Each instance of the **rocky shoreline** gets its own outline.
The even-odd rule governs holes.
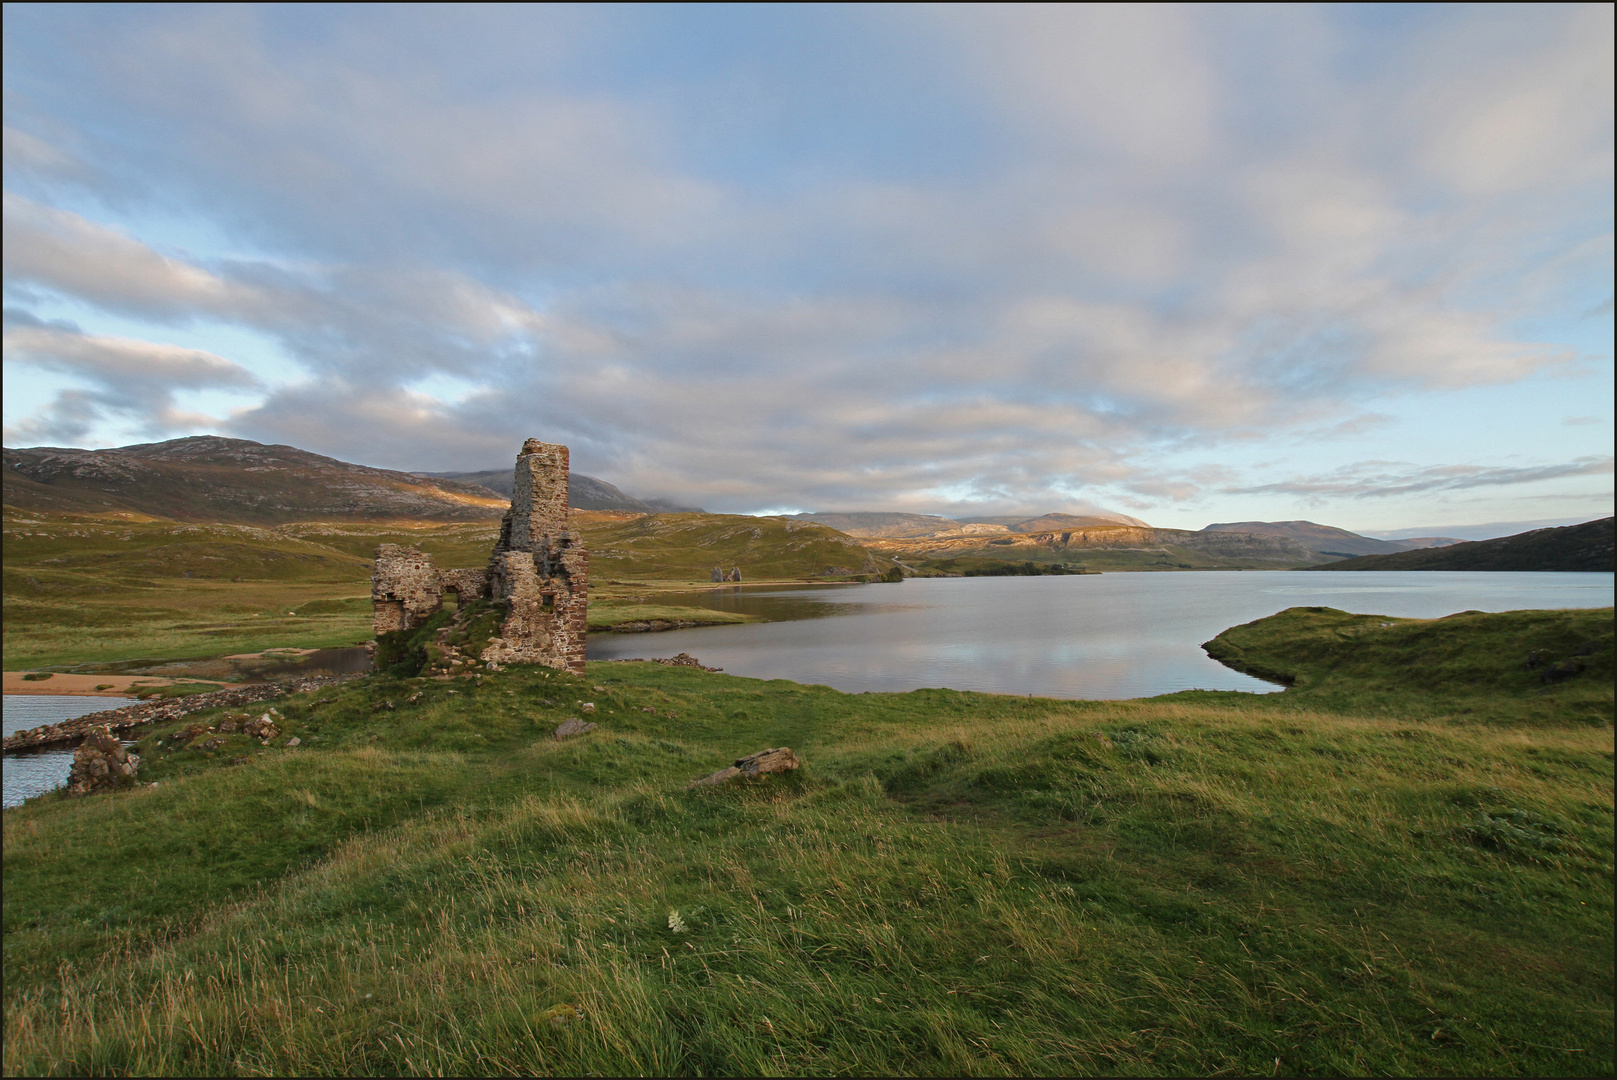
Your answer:
[[[89,714],[55,724],[43,725],[5,737],[3,750],[7,752],[84,739],[98,727],[116,731],[159,721],[178,718],[207,708],[244,705],[335,685],[363,677],[367,673],[352,673],[340,675],[321,676],[244,686],[128,706]]]

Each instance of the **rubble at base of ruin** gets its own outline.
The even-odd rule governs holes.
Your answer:
[[[588,555],[580,536],[569,527],[568,447],[528,439],[516,461],[512,501],[485,569],[443,569],[419,549],[386,543],[378,548],[372,582],[373,626],[378,635],[418,628],[442,608],[446,594],[453,593],[461,604],[484,598],[508,607],[498,633],[481,652],[483,662],[537,664],[581,673],[584,669],[587,616]]]

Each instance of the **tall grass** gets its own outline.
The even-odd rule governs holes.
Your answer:
[[[160,786],[75,802],[51,797],[5,815],[6,1072],[727,1074],[1608,1073],[1612,1067],[1612,730],[1570,716],[1522,727],[1445,714],[1437,702],[1387,717],[1230,695],[1115,703],[1057,702],[940,691],[861,695],[642,664],[592,665],[585,680],[524,668],[476,683],[370,680],[280,706],[304,748],[229,747],[217,753],[143,745]],[[684,784],[741,753],[786,743],[806,761],[801,771],[735,789],[689,791]],[[600,731],[562,744],[546,736],[582,699],[595,701]]]

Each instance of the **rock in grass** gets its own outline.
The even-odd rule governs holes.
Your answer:
[[[137,755],[127,753],[108,727],[102,726],[92,730],[76,750],[69,777],[68,790],[70,795],[83,795],[98,790],[120,787],[132,783],[140,760]]]
[[[597,725],[592,722],[584,722],[577,718],[568,718],[556,728],[553,736],[556,740],[560,740],[575,736],[584,734],[596,729]]]
[[[261,740],[271,739],[279,735],[280,730],[268,712],[258,718],[247,722],[242,729],[246,734]]]
[[[689,787],[720,785],[737,778],[754,779],[763,775],[794,770],[801,764],[791,748],[782,747],[763,750],[736,760],[733,765],[692,782]]]

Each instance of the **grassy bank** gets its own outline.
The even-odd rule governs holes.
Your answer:
[[[1135,702],[1072,702],[939,691],[860,695],[647,664],[592,664],[583,680],[532,668],[456,682],[371,679],[280,703],[286,729],[271,749],[238,735],[213,752],[176,745],[171,726],[143,740],[145,788],[75,801],[50,796],[4,814],[6,1073],[951,1073],[1609,1073],[1612,1068],[1612,752],[1609,610],[1571,628],[1579,643],[1605,620],[1604,655],[1584,654],[1585,673],[1531,689],[1541,711],[1478,713],[1444,681],[1395,677],[1469,659],[1471,676],[1510,680],[1522,657],[1465,644],[1531,636],[1533,612],[1488,617],[1365,659],[1345,632],[1333,668],[1328,645],[1242,627],[1245,663],[1292,674],[1295,688],[1278,695],[1188,694]],[[750,751],[785,744],[804,759],[801,771],[733,789],[686,791],[686,783]],[[561,744],[547,734],[586,700],[600,730]],[[1377,683],[1372,708],[1335,705],[1353,679]]]

